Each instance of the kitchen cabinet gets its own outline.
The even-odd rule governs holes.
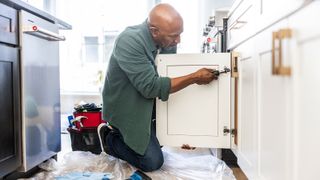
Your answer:
[[[237,116],[237,140],[232,149],[236,155],[238,164],[247,175],[255,176],[257,171],[258,157],[258,127],[257,88],[257,68],[256,70],[257,63],[254,56],[254,39],[250,39],[233,50],[239,54],[238,61],[238,66],[239,76],[237,80],[237,87],[235,87],[237,90],[237,111],[238,113],[234,116]]]
[[[273,25],[255,37],[255,55],[257,66],[254,67],[257,69],[258,83],[257,87],[258,93],[258,101],[257,105],[259,114],[258,115],[259,126],[258,139],[259,146],[258,150],[259,158],[259,178],[264,179],[292,179],[292,162],[293,164],[292,150],[293,125],[292,120],[293,86],[293,78],[292,78],[294,71],[289,72],[289,68],[293,64],[289,38],[277,39],[273,35],[276,33],[285,33],[288,28],[288,24],[286,18],[278,23]],[[280,65],[280,55],[282,59],[281,68]],[[281,47],[279,46],[280,40],[282,45]],[[274,58],[275,63],[272,62]]]
[[[293,90],[294,96],[291,97],[293,102],[293,110],[290,112],[294,115],[290,121],[293,125],[294,133],[292,139],[294,143],[293,147],[293,158],[294,156],[293,169],[294,179],[318,179],[319,175],[318,170],[320,158],[318,154],[320,146],[319,137],[319,131],[320,123],[319,118],[320,96],[320,85],[319,81],[320,73],[319,69],[320,65],[318,50],[320,46],[320,25],[316,23],[320,16],[320,1],[314,1],[297,13],[288,18],[288,26],[292,31],[291,46],[292,60],[292,68]]]
[[[4,43],[8,44],[17,45],[18,43],[18,36],[17,31],[18,33],[18,28],[17,10],[16,10],[1,3],[0,4],[0,43]]]
[[[317,112],[320,100],[318,78],[320,74],[318,70],[319,64],[317,57],[317,48],[320,44],[320,26],[314,23],[319,16],[320,1],[309,1],[300,6],[293,14],[289,14],[286,18],[279,17],[277,22],[265,26],[269,27],[262,30],[249,39],[234,48],[230,49],[239,53],[238,67],[239,71],[238,86],[238,141],[233,150],[237,156],[239,165],[249,179],[317,179],[317,163],[320,159],[316,156],[320,145],[316,140],[319,123]]]
[[[257,83],[256,89],[257,93],[258,121],[258,130],[256,142],[259,150],[251,152],[258,155],[258,161],[255,176],[246,172],[248,177],[254,179],[316,179],[316,163],[320,158],[316,157],[317,150],[320,146],[320,144],[309,140],[317,137],[318,118],[317,113],[320,97],[318,92],[320,87],[317,82],[319,61],[316,60],[316,47],[320,46],[319,35],[320,26],[314,24],[313,21],[306,20],[307,17],[315,18],[320,17],[318,10],[320,6],[319,1],[314,1],[301,8],[293,14],[272,25],[257,35],[253,38],[254,46],[254,60],[257,64],[250,69],[256,69]],[[244,111],[240,110],[240,114]]]
[[[226,148],[231,148],[237,157],[239,165],[249,179],[317,179],[317,163],[320,159],[317,155],[320,144],[317,140],[320,123],[318,113],[320,105],[320,83],[318,83],[320,75],[317,50],[320,45],[320,26],[314,22],[320,17],[320,1],[300,1],[296,0],[291,4],[286,1],[280,1],[278,6],[270,6],[269,2],[263,1],[258,7],[262,6],[261,15],[256,17],[253,22],[261,22],[259,27],[247,26],[238,26],[229,24],[229,30],[233,26],[237,27],[230,32],[232,40],[228,47],[233,54],[239,53],[236,59],[231,58],[230,66],[236,61],[238,72],[237,78],[229,77],[230,89],[229,108],[209,103],[218,99],[217,92],[222,84],[216,83],[217,89],[210,89],[211,96],[193,87],[179,94],[171,94],[168,102],[158,102],[159,113],[164,114],[163,118],[158,119],[157,123],[165,123],[157,129],[160,133],[170,135],[164,141],[170,145],[176,145],[187,144],[205,147]],[[233,133],[227,136],[230,147],[222,146],[214,138],[206,145],[200,140],[194,140],[193,135],[200,135],[199,130],[193,132],[194,126],[200,123],[207,129],[203,133],[208,136],[213,135],[222,135],[224,131],[221,127],[227,124],[200,121],[206,117],[216,118],[221,115],[219,108],[227,110],[230,114],[230,124],[226,125]],[[160,76],[178,76],[195,70],[194,68],[189,70],[183,68],[189,59],[182,55],[175,59],[173,54],[168,60],[167,67],[159,71]],[[219,69],[224,66],[214,61],[207,63],[206,66]],[[256,28],[249,31],[252,35],[245,37],[234,37],[241,35],[246,28]],[[203,65],[201,59],[196,56],[190,66]],[[240,6],[249,7],[248,3],[239,1],[236,9],[247,9]],[[176,105],[183,108],[178,111],[181,116],[170,114],[177,109]],[[281,11],[283,6],[289,6],[278,15],[272,12]],[[198,100],[198,93],[208,98],[201,98],[202,105]],[[186,135],[185,139],[177,141],[172,139]],[[172,123],[172,119],[179,119],[176,124]],[[172,67],[176,67],[177,72],[172,72]],[[232,17],[235,23],[239,17]],[[200,118],[196,118],[198,114],[202,114]],[[215,59],[212,54],[211,59]]]
[[[259,3],[258,9],[259,15],[256,17],[258,21],[255,22],[258,24],[256,24],[259,28],[260,29],[264,28],[282,18],[284,18],[291,13],[300,8],[303,4],[307,2],[307,0],[260,0]]]
[[[1,134],[0,139],[0,178],[9,173],[17,169],[21,164],[21,146],[20,123],[19,107],[20,103],[19,86],[19,51],[16,46],[18,37],[17,28],[17,11],[0,3],[0,77],[0,107],[1,111],[0,116],[0,130]]]
[[[230,114],[230,81],[231,79],[230,72],[220,74],[219,79],[207,85],[191,85],[182,90],[170,95],[169,100],[164,102],[159,100],[157,102],[157,134],[160,144],[172,146],[180,146],[183,144],[187,144],[198,147],[209,147],[230,148],[231,144],[230,125],[231,121]],[[231,58],[230,53],[218,53],[214,54],[178,54],[158,55],[156,59],[159,75],[174,78],[192,73],[202,68],[209,68],[223,71],[225,67],[231,69]]]
[[[255,32],[256,28],[256,24],[255,19],[259,14],[258,9],[259,4],[257,1],[251,0],[236,0],[230,9],[229,13],[228,14],[228,38],[227,45],[229,48],[238,46],[241,43],[252,36]]]
[[[71,29],[70,25],[60,20],[21,1],[10,1],[0,1],[0,107],[1,111],[0,116],[0,130],[1,134],[0,139],[0,179],[4,178],[13,179],[27,175],[31,169],[46,160],[56,155],[60,148],[60,106],[59,83],[59,44],[57,41],[66,39],[58,34],[58,29]],[[58,137],[53,139],[50,137]]]
[[[3,45],[0,45],[0,107],[1,111],[0,116],[0,124],[1,122],[0,131],[1,132],[0,141],[1,145],[0,150],[0,177],[1,177],[12,171],[16,169],[21,165],[20,130],[20,126],[19,107],[19,87],[18,59],[18,52],[17,48],[14,48]]]

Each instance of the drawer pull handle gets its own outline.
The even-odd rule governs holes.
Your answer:
[[[23,32],[28,34],[32,35],[45,39],[49,41],[65,41],[66,38],[63,36],[61,36],[58,34],[45,29],[41,28],[37,26],[26,26],[24,27],[23,28]]]
[[[273,32],[272,37],[272,74],[275,75],[290,76],[291,74],[291,67],[287,66],[283,66],[282,59],[282,40],[286,38],[291,38],[292,34],[292,33],[291,29],[280,29],[279,31],[275,32]],[[276,43],[278,40],[278,48],[276,48]],[[276,58],[276,50],[278,51],[277,56]],[[275,61],[278,60],[278,62]]]
[[[234,30],[242,28],[246,23],[247,25],[247,21],[241,21],[237,20],[230,29],[230,30],[234,29]]]

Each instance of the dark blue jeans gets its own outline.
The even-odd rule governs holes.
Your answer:
[[[151,126],[151,132],[150,141],[148,146],[144,155],[141,155],[132,150],[131,148],[126,145],[120,132],[115,128],[110,132],[106,138],[107,145],[109,146],[110,150],[110,155],[121,159],[128,162],[130,164],[143,171],[148,172],[153,171],[158,169],[162,166],[164,161],[162,151],[155,132],[155,121],[152,121]]]

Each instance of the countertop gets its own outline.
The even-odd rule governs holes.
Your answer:
[[[64,21],[57,18],[44,11],[38,9],[20,0],[0,0],[0,2],[15,9],[20,10],[24,10],[28,12],[38,16],[56,24],[59,26],[59,29],[69,30],[72,29],[72,26]]]

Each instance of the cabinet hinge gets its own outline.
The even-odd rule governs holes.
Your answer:
[[[236,135],[237,134],[237,130],[236,129],[232,129],[231,131],[231,135]]]
[[[240,56],[238,52],[232,52],[231,55],[231,77],[236,78],[240,77],[239,76],[238,67],[238,60],[239,56]]]

